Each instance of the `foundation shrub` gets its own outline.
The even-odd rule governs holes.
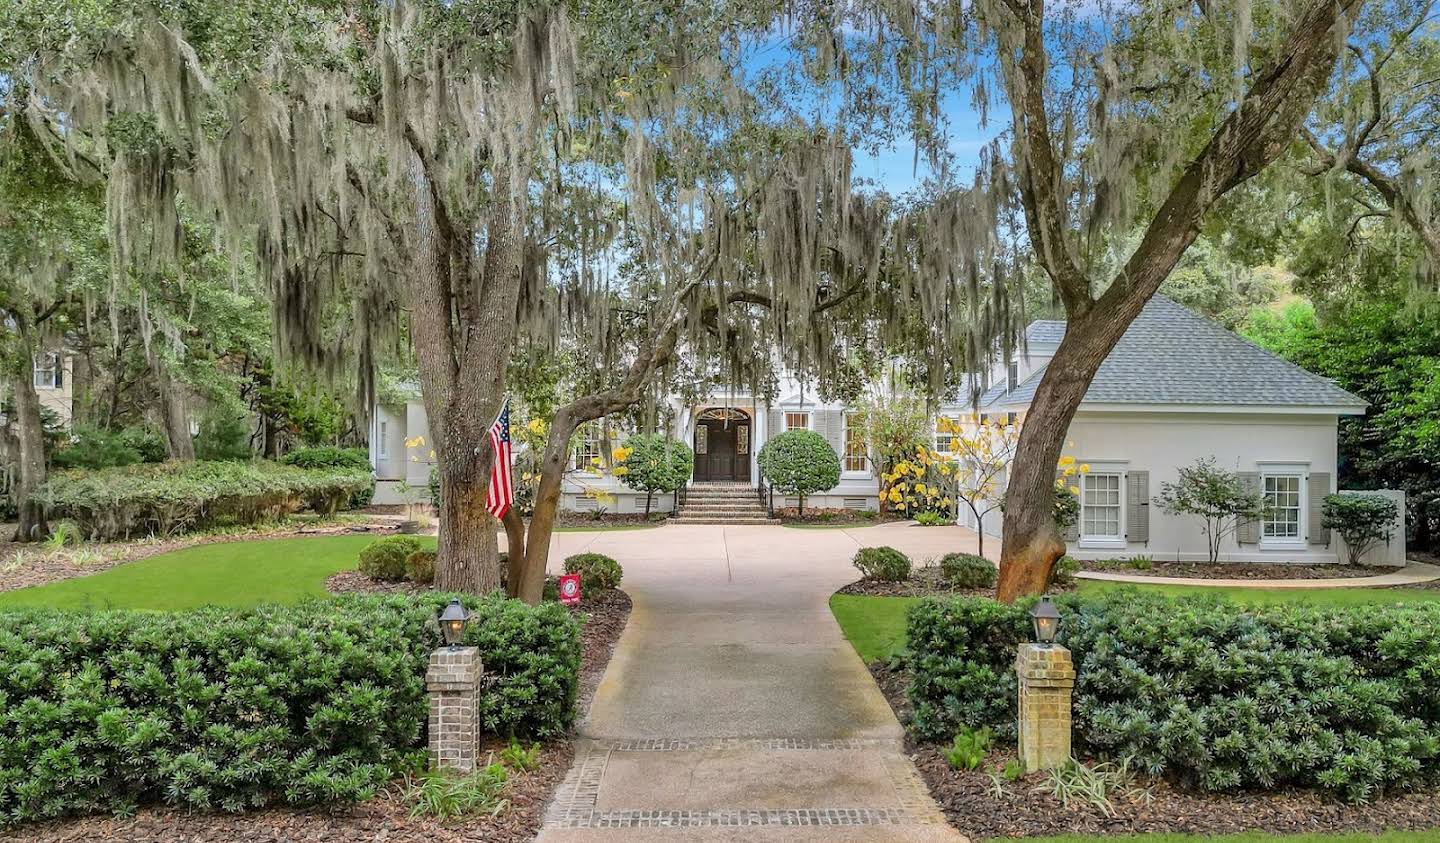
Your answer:
[[[341,448],[329,446],[299,448],[290,452],[281,459],[282,463],[306,469],[319,469],[334,468],[359,470],[370,472],[371,466],[368,454],[364,448]],[[371,483],[351,494],[346,507],[350,509],[359,509],[369,505],[374,498],[375,484],[372,476]]]
[[[864,578],[885,582],[901,582],[909,579],[912,567],[911,560],[901,552],[888,546],[862,548],[856,554],[852,563],[860,572]]]
[[[975,588],[987,588],[995,585],[997,574],[996,568],[986,559],[977,555],[964,553],[950,553],[941,558],[940,565],[943,578],[951,587],[968,589]]]
[[[565,558],[564,569],[567,574],[581,574],[581,588],[593,592],[607,591],[618,587],[622,581],[623,571],[619,563],[611,557],[597,553],[582,553]]]
[[[163,802],[186,808],[237,811],[251,807],[353,802],[367,798],[401,772],[423,765],[427,708],[424,678],[430,652],[441,644],[435,614],[453,595],[433,593],[411,597],[355,595],[285,607],[264,606],[249,610],[204,609],[180,612],[26,610],[0,613],[0,826],[96,811],[129,812],[142,803]],[[495,735],[556,736],[573,722],[581,648],[578,624],[562,606],[530,607],[514,599],[462,597],[474,614],[465,643],[479,647],[488,678],[479,702],[482,727]]]
[[[418,537],[407,535],[394,535],[378,539],[364,547],[359,554],[358,569],[364,575],[376,580],[398,582],[407,578],[407,562],[410,556],[425,549],[425,545]]]
[[[1440,622],[1440,606],[1424,603],[1401,606],[1316,607],[1308,606],[1241,607],[1209,598],[1164,599],[1129,590],[1099,599],[1057,598],[1063,619],[1059,641],[1073,651],[1077,672],[1074,716],[1076,749],[1096,756],[1129,759],[1141,770],[1166,776],[1194,789],[1216,791],[1318,788],[1353,801],[1440,781],[1440,705],[1431,691],[1440,681],[1440,642],[1432,633]],[[988,725],[1009,740],[1015,739],[1016,693],[1013,665],[1017,644],[1029,638],[1028,602],[1009,607],[986,599],[928,600],[909,612],[906,664],[911,674],[912,731],[924,741],[945,741],[966,725]]]
[[[410,553],[405,559],[405,578],[411,582],[428,585],[434,581],[437,552],[430,550],[418,550]]]
[[[298,511],[308,504],[322,514],[332,514],[361,490],[374,486],[370,468],[337,467],[309,469],[263,461],[194,461],[131,465],[94,470],[74,470],[57,473],[38,488],[32,497],[46,507],[52,518],[65,518],[75,522],[87,539],[106,541],[151,534],[170,535],[193,529],[260,523]]]

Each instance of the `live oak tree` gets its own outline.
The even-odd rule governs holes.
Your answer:
[[[622,354],[612,380],[558,408],[550,425],[532,519],[506,518],[512,593],[538,601],[570,438],[578,425],[640,403],[680,350],[696,358],[716,353],[733,381],[757,379],[779,351],[786,364],[823,370],[834,358],[832,334],[814,329],[819,314],[863,311],[861,297],[877,283],[884,207],[849,191],[849,149],[842,138],[787,111],[778,97],[762,103],[740,86],[740,34],[768,32],[775,10],[767,5],[491,2],[270,6],[264,3],[110,6],[83,20],[55,20],[56,10],[36,3],[13,21],[19,47],[6,53],[7,70],[33,89],[28,111],[58,128],[56,158],[94,149],[104,164],[117,265],[161,269],[176,263],[183,205],[201,209],[236,255],[252,248],[269,295],[281,359],[339,378],[359,365],[357,405],[370,405],[376,353],[403,340],[412,343],[439,469],[442,501],[438,587],[485,592],[500,583],[492,523],[482,510],[492,454],[485,433],[506,396],[505,360],[521,339],[605,345],[617,306],[641,314],[648,336]],[[614,270],[627,260],[644,270],[627,276]]]
[[[1014,198],[1023,222],[1025,258],[1041,268],[1068,320],[1067,332],[1037,387],[1023,428],[1006,491],[999,597],[1004,601],[1043,591],[1064,548],[1052,518],[1054,470],[1068,427],[1099,366],[1199,233],[1207,216],[1227,194],[1261,172],[1292,144],[1336,67],[1336,58],[1362,0],[1306,0],[1274,3],[1050,4],[1042,0],[977,0],[927,6],[898,1],[848,20],[826,7],[815,9],[810,27],[836,56],[849,38],[860,61],[835,59],[839,75],[855,78],[854,63],[887,70],[908,95],[914,134],[942,177],[954,182],[945,141],[942,98],[968,91],[984,117],[997,92],[1009,112],[1005,130],[983,160],[972,185],[952,194],[974,206],[1003,208]],[[954,218],[944,230],[959,232],[956,249],[942,249],[937,271],[966,278],[969,253],[1017,237],[1015,228],[996,226],[976,231],[974,222]]]

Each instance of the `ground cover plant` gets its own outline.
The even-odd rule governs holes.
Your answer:
[[[603,554],[595,553],[581,553],[565,558],[564,569],[567,574],[580,574],[582,587],[591,591],[606,591],[619,587],[623,577],[623,570],[616,560]]]
[[[185,807],[236,810],[268,804],[299,805],[363,800],[398,773],[422,766],[426,702],[423,679],[429,654],[440,642],[433,615],[452,595],[433,593],[414,597],[349,596],[288,607],[270,605],[248,610],[207,609],[175,612],[77,612],[38,610],[0,613],[0,815],[10,824],[98,810],[129,811],[142,803],[162,801]],[[574,717],[581,654],[578,622],[555,603],[534,607],[498,597],[465,599],[475,616],[464,640],[479,648],[493,682],[484,687],[479,704],[483,729],[493,734],[549,737],[564,733]]]
[[[884,582],[896,582],[905,580],[910,577],[912,566],[911,560],[900,551],[888,546],[862,548],[857,552],[852,563],[863,577]]]
[[[1429,631],[1440,621],[1440,605],[1321,607],[1290,605],[1241,608],[1212,599],[1168,600],[1131,590],[1098,598],[1062,595],[1062,642],[1076,654],[1075,728],[1077,748],[1100,756],[1131,759],[1140,772],[1165,775],[1197,790],[1275,789],[1290,786],[1318,788],[1352,801],[1435,782],[1440,770],[1440,709],[1427,690],[1440,678],[1440,644]],[[946,741],[964,727],[989,726],[1013,740],[1015,681],[1011,668],[1017,643],[1029,637],[1026,607],[976,599],[925,600],[909,610],[905,661],[911,680],[912,730],[925,741]]]
[[[281,517],[309,505],[324,515],[346,506],[353,496],[374,486],[370,468],[332,467],[309,469],[267,462],[192,461],[123,466],[90,471],[71,471],[56,474],[34,492],[33,499],[43,505],[52,517],[67,518],[76,524],[88,540],[109,540],[149,534],[169,535],[191,529],[224,524],[252,524]]]

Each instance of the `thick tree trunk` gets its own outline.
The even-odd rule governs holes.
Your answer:
[[[19,349],[13,365],[11,381],[15,414],[16,442],[16,483],[13,491],[18,513],[18,524],[14,537],[15,541],[37,541],[49,535],[43,508],[30,500],[30,495],[46,480],[46,460],[40,404],[33,382],[33,352],[29,340],[29,331],[21,327]]]
[[[507,539],[506,564],[506,576],[507,596],[518,597],[526,561],[526,526],[523,518],[513,505],[502,519]]]
[[[437,589],[482,594],[501,589],[501,580],[494,520],[485,510],[486,495],[488,487],[488,468],[480,470],[481,459],[472,453],[469,459],[440,460],[441,497],[438,559],[447,560],[445,565],[437,565],[435,583]]]
[[[190,433],[185,392],[178,386],[165,367],[165,363],[152,355],[151,363],[155,376],[161,415],[167,442],[168,455],[172,460],[190,461],[195,459],[194,443]]]

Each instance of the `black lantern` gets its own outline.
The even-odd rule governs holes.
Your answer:
[[[458,646],[462,639],[464,629],[470,618],[471,614],[462,604],[457,597],[449,603],[438,616],[440,626],[445,641],[452,649]]]
[[[1057,635],[1061,620],[1060,614],[1049,596],[1044,596],[1034,606],[1030,613],[1034,629],[1035,640],[1042,645],[1047,647],[1053,645]]]

